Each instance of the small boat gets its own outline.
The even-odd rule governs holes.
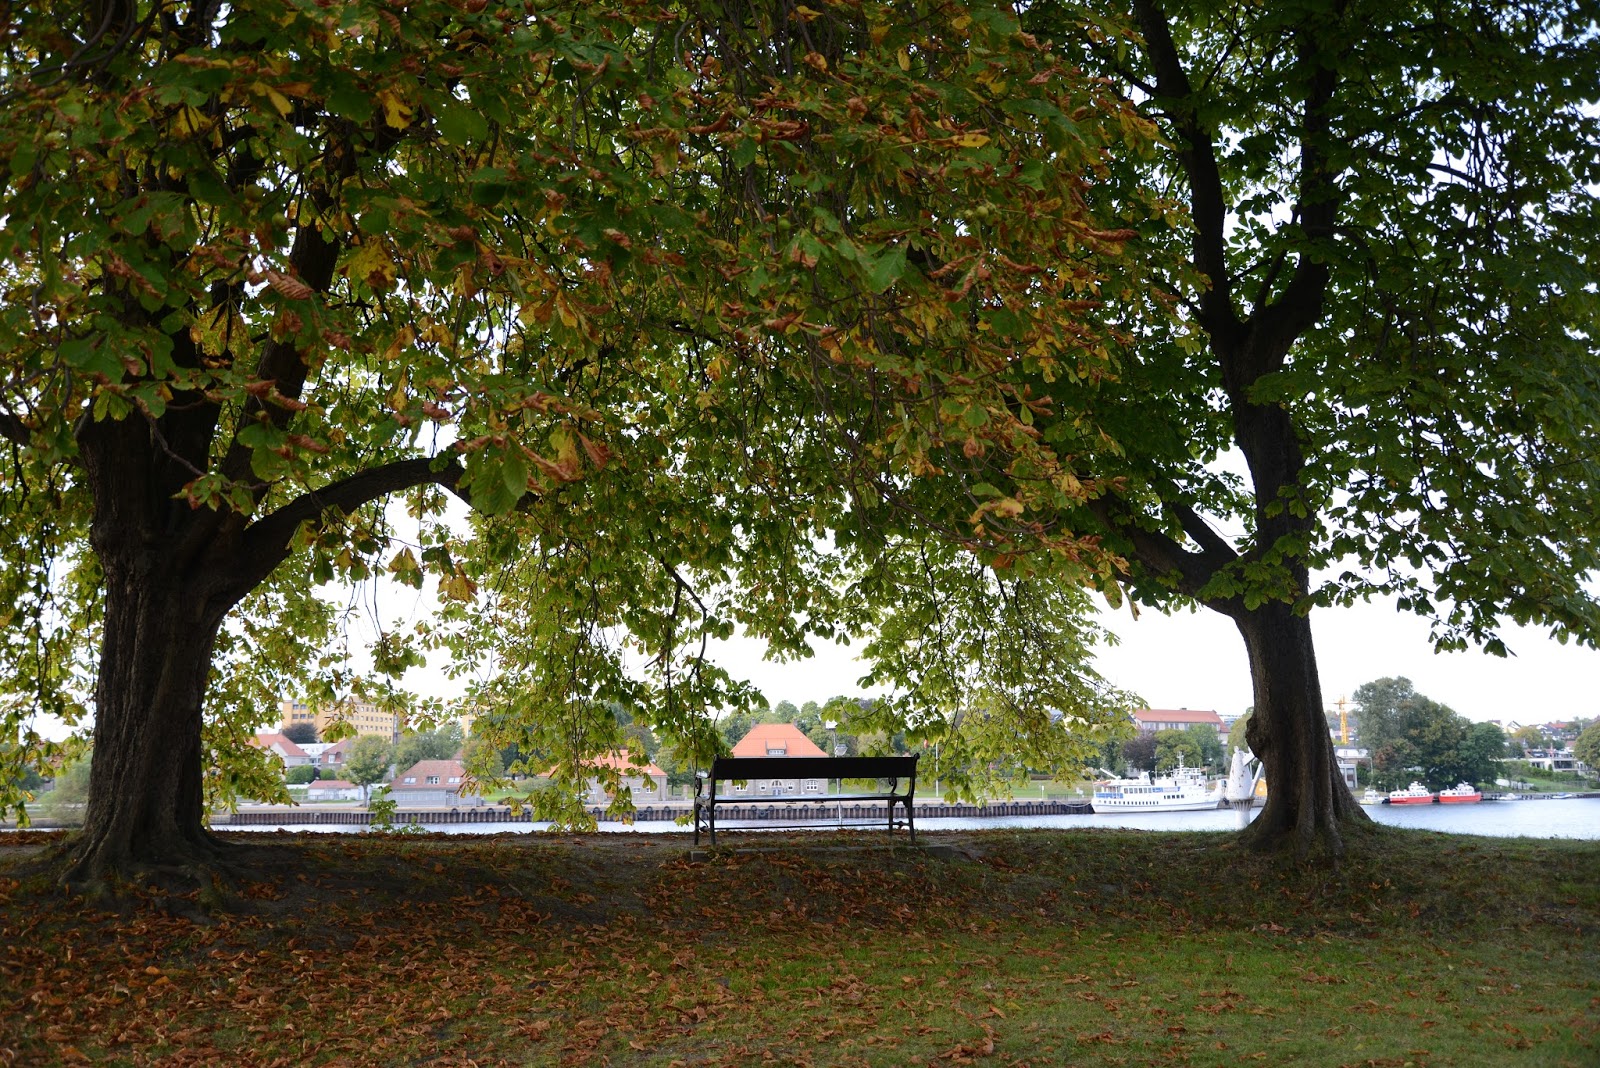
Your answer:
[[[1091,802],[1092,809],[1096,814],[1123,812],[1166,812],[1217,809],[1222,800],[1222,784],[1208,786],[1203,770],[1185,767],[1181,761],[1171,775],[1151,779],[1148,773],[1142,773],[1138,779],[1114,779],[1097,783]]]
[[[1480,791],[1469,783],[1461,782],[1457,786],[1439,791],[1438,800],[1441,804],[1456,803],[1474,803],[1482,800],[1482,795]]]
[[[1387,802],[1387,796],[1373,787],[1369,786],[1358,800],[1361,805],[1377,805]]]
[[[1435,800],[1434,794],[1425,786],[1419,782],[1413,781],[1407,789],[1391,791],[1388,797],[1388,803],[1396,805],[1407,804],[1432,804]]]

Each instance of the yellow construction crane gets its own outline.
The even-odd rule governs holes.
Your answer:
[[[1347,699],[1342,695],[1336,702],[1339,719],[1339,732],[1340,744],[1348,746],[1350,742],[1348,713],[1347,708]]]

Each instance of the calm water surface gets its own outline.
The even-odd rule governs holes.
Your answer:
[[[1466,805],[1364,806],[1364,810],[1379,823],[1451,833],[1506,837],[1600,839],[1600,797],[1544,800],[1490,801]],[[1238,814],[1228,810],[1195,812],[948,819],[918,819],[918,829],[930,831],[999,828],[1124,828],[1158,830],[1228,831],[1238,828]],[[503,823],[432,825],[425,830],[454,834],[503,834],[549,829],[549,823]],[[686,833],[686,829],[667,820],[633,824],[599,823],[601,833]],[[349,833],[363,828],[337,825],[229,826],[219,830]],[[761,829],[758,824],[719,820],[719,830]],[[814,829],[824,829],[826,824],[813,824]]]

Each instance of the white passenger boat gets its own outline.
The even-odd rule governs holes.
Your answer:
[[[1435,795],[1422,783],[1414,781],[1406,789],[1390,791],[1389,800],[1390,805],[1415,804],[1430,804],[1435,803]]]
[[[1171,775],[1152,778],[1145,772],[1136,779],[1114,779],[1097,783],[1091,803],[1094,813],[1165,812],[1216,809],[1223,798],[1222,784],[1208,785],[1203,770],[1185,767],[1181,762]]]

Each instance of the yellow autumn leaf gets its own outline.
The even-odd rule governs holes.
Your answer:
[[[558,294],[555,301],[555,308],[562,324],[570,329],[578,326],[579,320],[576,314],[563,296]]]
[[[963,133],[952,138],[953,142],[960,147],[973,148],[979,148],[988,143],[991,139],[988,135],[979,133]]]
[[[386,89],[377,93],[377,98],[384,107],[386,125],[398,129],[403,129],[410,125],[413,110],[411,106],[399,97],[393,90]]]
[[[290,100],[284,94],[273,88],[267,86],[266,93],[269,100],[282,117],[287,117],[292,112],[293,106]]]
[[[909,71],[911,64],[909,52],[906,48],[900,48],[897,53],[897,61],[899,66],[902,71]]]
[[[471,601],[477,590],[477,584],[465,575],[461,570],[457,569],[450,577],[440,580],[439,589],[441,597],[447,600],[462,601]]]
[[[376,240],[369,240],[353,250],[346,264],[347,277],[364,282],[375,290],[387,290],[396,279],[396,266],[380,242]]]
[[[572,433],[565,427],[557,427],[550,434],[549,441],[555,452],[558,465],[575,471],[578,466],[577,443]]]
[[[181,134],[190,135],[204,131],[212,127],[212,121],[197,109],[189,105],[183,105],[176,118],[176,125]]]

